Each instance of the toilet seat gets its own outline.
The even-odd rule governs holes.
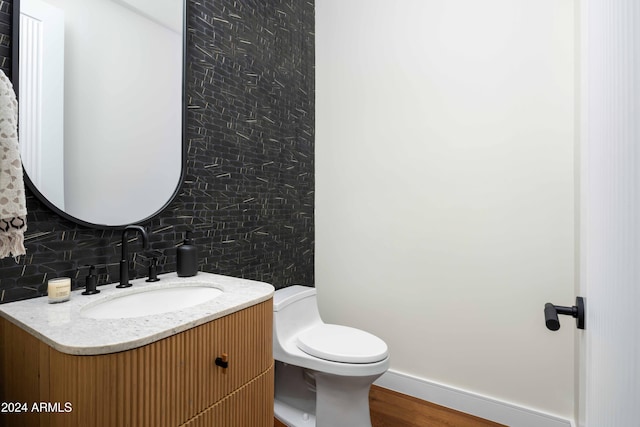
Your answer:
[[[309,355],[330,361],[348,363],[374,363],[385,359],[388,355],[388,348],[385,342],[376,336],[361,330],[345,326],[329,324],[321,324],[304,331],[297,336],[296,343],[298,348]]]

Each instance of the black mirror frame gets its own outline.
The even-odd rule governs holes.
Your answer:
[[[187,26],[189,7],[189,0],[183,0],[183,7],[182,74],[182,92],[181,133],[182,155],[180,176],[175,190],[168,200],[158,211],[143,219],[136,221],[131,224],[139,224],[146,223],[162,213],[175,199],[182,189],[186,174],[187,163],[186,122],[186,92],[187,48],[188,30]],[[12,11],[11,68],[11,79],[17,99],[19,100],[19,65],[20,21],[20,0],[13,0]],[[48,208],[61,217],[79,225],[89,228],[107,230],[120,230],[130,224],[113,225],[97,224],[88,222],[75,217],[59,209],[42,194],[24,171],[24,182],[31,192]]]

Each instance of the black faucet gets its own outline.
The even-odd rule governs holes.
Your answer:
[[[148,245],[148,239],[146,231],[143,227],[136,225],[129,225],[124,228],[122,235],[122,258],[120,262],[120,284],[115,287],[120,288],[126,288],[132,286],[129,282],[128,271],[128,236],[130,231],[136,231],[140,233],[142,237],[143,243],[143,249],[147,249]]]

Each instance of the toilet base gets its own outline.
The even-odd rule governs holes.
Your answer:
[[[316,427],[316,419],[315,415],[301,410],[283,402],[275,398],[274,403],[274,414],[277,419],[288,427]]]
[[[315,384],[309,384],[309,376],[305,374],[305,370],[297,366],[286,364],[275,360],[275,387],[274,414],[277,419],[289,427],[316,427],[315,406]]]
[[[313,371],[313,377],[315,384],[310,383],[308,371],[293,365],[288,365],[276,360],[274,413],[277,419],[290,427],[371,427],[369,407],[369,393],[370,385],[382,374],[358,377],[347,377]]]
[[[371,384],[382,374],[359,377],[346,377],[320,372],[316,372],[315,378],[317,391],[316,398],[316,409],[317,427],[371,427],[369,404],[369,393]]]

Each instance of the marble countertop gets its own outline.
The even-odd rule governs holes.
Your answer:
[[[274,287],[266,283],[203,272],[199,272],[196,276],[183,278],[171,273],[159,275],[160,282],[148,283],[143,279],[131,280],[132,288],[118,289],[112,284],[98,287],[100,294],[87,296],[81,295],[82,289],[72,291],[70,301],[49,305],[47,296],[0,305],[0,315],[43,341],[60,352],[76,355],[91,355],[112,353],[127,350],[145,345],[243,309],[272,298]],[[81,311],[84,307],[94,305],[100,300],[113,299],[134,292],[171,287],[178,285],[200,285],[216,287],[224,292],[212,300],[185,309],[152,315],[131,318],[95,319],[83,317]]]

